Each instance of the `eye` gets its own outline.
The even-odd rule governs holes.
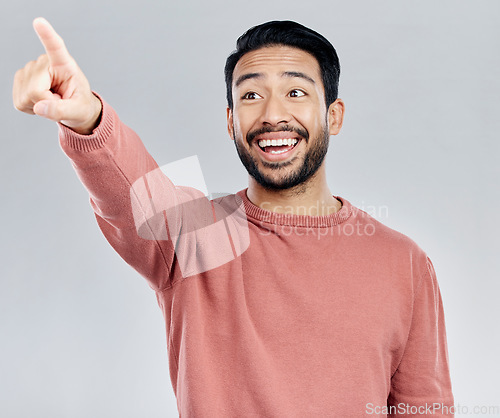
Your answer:
[[[290,91],[289,94],[290,97],[300,97],[305,96],[306,93],[303,91],[298,89],[294,89]]]
[[[254,92],[248,92],[242,96],[242,99],[247,100],[254,100],[258,98],[263,98],[260,95]]]

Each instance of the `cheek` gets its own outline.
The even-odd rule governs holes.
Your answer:
[[[245,139],[248,131],[245,126],[241,119],[237,117],[233,117],[233,139],[240,142],[246,143]]]
[[[245,135],[251,130],[255,123],[255,116],[252,112],[247,109],[244,112],[240,109],[235,109],[233,117],[233,122],[234,132],[236,137]]]
[[[318,106],[304,106],[296,109],[293,113],[294,118],[296,119],[298,123],[302,125],[309,133],[311,135],[318,131],[323,129],[325,121],[325,116],[324,109],[319,109],[318,111]]]

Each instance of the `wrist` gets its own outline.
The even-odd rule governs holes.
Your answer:
[[[91,108],[92,106],[91,116],[88,121],[80,126],[76,127],[71,127],[72,130],[79,134],[84,135],[89,135],[99,126],[102,116],[102,103],[100,99],[92,92],[92,97],[91,104],[92,102]]]
[[[101,118],[98,124],[91,133],[80,133],[64,124],[59,122],[59,132],[61,144],[64,149],[80,152],[89,152],[103,148],[109,139],[113,137],[115,130],[117,116],[114,111],[98,93],[94,93],[101,102],[102,106]]]

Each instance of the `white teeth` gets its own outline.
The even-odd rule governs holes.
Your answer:
[[[266,147],[275,146],[294,145],[299,141],[295,138],[285,138],[287,139],[282,139],[274,140],[276,139],[270,140],[264,140],[266,139],[259,140],[258,145],[263,148]]]

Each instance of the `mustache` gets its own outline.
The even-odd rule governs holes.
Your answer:
[[[297,134],[306,140],[307,143],[309,136],[307,130],[301,128],[297,128],[290,125],[283,125],[278,128],[274,128],[267,126],[261,128],[247,133],[247,139],[248,143],[251,143],[253,139],[257,136],[265,133],[278,132],[293,132]]]

